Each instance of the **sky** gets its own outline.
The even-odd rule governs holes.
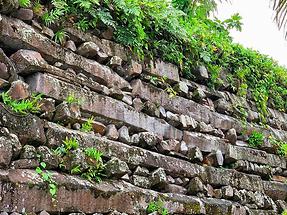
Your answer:
[[[242,16],[243,28],[241,32],[233,31],[232,30],[231,34],[235,41],[247,47],[252,48],[261,52],[261,53],[270,55],[274,59],[278,61],[280,65],[287,66],[287,38],[285,41],[283,30],[279,31],[278,28],[273,20],[274,14],[270,5],[270,0],[230,0],[232,3],[224,2],[218,4],[218,10],[216,16],[222,20],[230,17],[233,13],[238,13]]]

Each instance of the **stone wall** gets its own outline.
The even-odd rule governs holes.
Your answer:
[[[0,87],[2,92],[7,92],[14,99],[26,99],[33,93],[42,93],[40,113],[24,115],[17,114],[0,102],[0,209],[3,215],[9,213],[33,214],[38,213],[42,215],[63,213],[108,214],[146,214],[146,208],[151,202],[160,199],[171,214],[239,214],[280,214],[287,206],[286,202],[287,188],[285,181],[287,176],[286,159],[277,155],[273,145],[266,139],[260,148],[253,148],[247,145],[248,134],[255,130],[287,142],[287,114],[270,108],[266,126],[260,125],[258,112],[252,100],[245,100],[225,90],[219,91],[211,90],[206,85],[209,76],[207,71],[203,66],[194,71],[196,82],[189,81],[181,77],[177,67],[159,59],[145,63],[137,61],[129,51],[114,42],[71,28],[66,28],[69,38],[64,47],[57,44],[51,40],[54,32],[26,16],[19,16],[23,11],[18,10],[13,16],[21,19],[0,15]],[[102,152],[106,166],[105,175],[99,184],[61,170],[59,160],[53,150],[62,145],[64,140],[71,137],[76,138],[82,149],[93,147]],[[40,159],[44,162],[58,188],[56,199],[51,198],[47,189],[47,183],[35,170],[39,165]],[[247,123],[240,121],[236,107],[240,104],[248,110]],[[81,124],[93,115],[92,132],[80,132]],[[76,149],[73,153],[73,162],[84,162]],[[150,77],[166,77],[155,85],[151,83]],[[69,104],[66,100],[71,95],[81,102]],[[178,94],[171,97],[168,86],[173,87]]]

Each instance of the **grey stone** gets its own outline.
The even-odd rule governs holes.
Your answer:
[[[74,42],[75,41],[69,40],[65,43],[65,48],[69,49],[74,52],[78,49],[77,48]]]
[[[148,189],[152,186],[151,185],[149,178],[142,176],[137,175],[133,175],[132,178],[132,183],[136,186],[137,186]]]
[[[225,186],[221,188],[221,192],[224,199],[229,199],[233,198],[234,193],[233,192],[233,188],[230,186]]]
[[[197,147],[192,147],[194,148],[190,148],[187,153],[187,157],[192,161],[198,162],[202,162],[203,160],[203,156],[201,150]]]
[[[166,115],[166,111],[161,105],[158,110],[159,110],[160,116],[160,118],[166,118],[167,114]]]
[[[53,38],[55,34],[54,34],[53,30],[45,26],[43,26],[42,29],[41,33],[48,37],[48,38],[52,39]]]
[[[161,186],[167,184],[167,176],[163,168],[159,168],[157,169],[151,173],[150,179],[152,187],[153,186],[157,186],[155,185]]]
[[[130,171],[128,166],[126,162],[119,160],[121,159],[115,158],[113,158],[105,164],[106,174],[108,178],[112,178],[111,177],[115,178],[119,178],[123,176]]]
[[[111,124],[107,126],[106,129],[106,134],[105,134],[109,139],[116,140],[119,138],[119,133],[115,125]]]
[[[237,140],[237,134],[235,129],[233,128],[231,129],[229,129],[226,135],[226,139],[228,139],[231,144],[235,144]]]
[[[118,87],[114,87],[110,89],[110,93],[109,93],[111,97],[112,97],[118,100],[122,100],[124,96],[124,94]]]
[[[7,64],[5,64],[1,62],[0,63],[0,78],[7,80],[10,76],[8,69],[6,65]]]
[[[160,153],[168,153],[172,151],[176,152],[178,151],[180,142],[177,140],[172,139],[170,140],[162,141],[157,145],[157,149],[158,149]]]
[[[30,21],[32,20],[34,15],[33,10],[26,8],[19,8],[16,12],[12,14],[15,18],[20,19],[24,21]]]
[[[153,133],[149,132],[142,132],[138,134],[139,136],[139,144],[143,146],[146,146],[151,147],[155,146],[159,143],[161,142],[161,138],[157,135]]]
[[[227,102],[224,98],[219,98],[221,99],[216,100],[214,103],[216,111],[220,113],[229,115],[230,114],[233,112],[233,108],[231,103]]]
[[[61,122],[66,123],[72,122],[79,119],[81,117],[81,113],[79,104],[75,103],[67,104],[69,103],[64,102],[62,103],[56,107],[54,118],[53,120],[57,122]]]
[[[142,65],[139,63],[133,60],[131,60],[131,62],[124,68],[126,71],[127,75],[127,79],[129,80],[140,75],[142,72]]]
[[[144,107],[144,105],[140,98],[135,98],[133,101],[133,105],[136,111],[141,112]]]
[[[198,88],[193,92],[192,97],[196,102],[201,102],[206,98],[206,94],[204,92],[201,88]]]
[[[188,194],[195,195],[200,192],[204,192],[206,189],[206,187],[200,179],[201,178],[196,177],[194,178],[192,178],[189,183],[188,186],[187,190]]]
[[[124,95],[122,99],[122,101],[131,106],[133,105],[133,100],[132,96],[125,93],[124,94]]]
[[[126,143],[130,143],[130,139],[129,132],[128,128],[126,126],[122,126],[118,131],[119,135],[119,141]]]
[[[23,145],[22,151],[20,157],[20,158],[25,159],[32,159],[37,158],[37,152],[35,147],[30,145],[25,145],[24,147]]]
[[[204,163],[210,166],[216,166],[214,167],[222,166],[224,162],[224,158],[222,152],[219,150],[215,150],[217,151],[212,152],[205,157],[203,161],[203,163]]]
[[[139,166],[138,165],[134,172],[134,175],[138,175],[147,177],[148,175],[149,177],[149,170],[147,168]]]
[[[43,210],[45,211],[42,211],[38,214],[41,215],[50,215],[47,211]]]
[[[180,81],[175,87],[175,90],[181,95],[187,95],[189,90],[187,84],[184,82]]]
[[[0,168],[7,168],[9,165],[12,159],[13,153],[12,144],[11,146],[10,140],[6,137],[0,137]]]
[[[197,81],[201,82],[205,82],[209,79],[209,75],[207,70],[205,66],[200,66],[196,68],[193,72],[193,73],[195,76]]]
[[[79,46],[77,50],[77,52],[78,54],[83,56],[86,57],[91,58],[95,57],[100,49],[98,45],[92,42],[85,42]]]
[[[144,103],[144,109],[143,107],[144,112],[151,116],[154,116],[158,118],[160,117],[160,113],[158,107],[156,106],[157,105],[149,101],[148,101]]]
[[[56,169],[58,167],[59,163],[58,157],[46,146],[39,146],[37,150],[38,154],[41,156],[41,160],[47,164],[47,169]]]
[[[187,193],[187,189],[181,186],[173,184],[166,184],[164,188],[164,192],[170,193],[185,194]]]

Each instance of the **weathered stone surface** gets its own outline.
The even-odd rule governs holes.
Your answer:
[[[100,48],[102,53],[106,53],[104,54],[108,57],[117,56],[121,57],[124,61],[127,61],[128,57],[128,55],[132,55],[131,54],[127,49],[120,45],[113,42],[113,41],[102,39],[102,40],[95,36],[95,35],[85,32],[83,32],[79,30],[76,28],[66,27],[68,28],[63,29],[69,34],[70,38],[76,42],[82,42],[91,41],[98,45]]]
[[[165,76],[169,79],[176,82],[179,82],[179,74],[178,69],[175,65],[168,63],[162,61],[158,59],[155,62],[151,61],[147,64],[145,66],[144,70],[150,74],[158,76]]]
[[[58,167],[59,163],[58,157],[46,146],[39,146],[37,150],[38,155],[42,156],[41,157],[41,160],[47,164],[47,169],[56,169]]]
[[[270,182],[264,181],[263,184],[264,190],[267,196],[268,195],[270,197],[275,200],[285,200],[287,196],[287,187],[285,183],[275,182]]]
[[[16,114],[9,111],[0,103],[0,125],[7,127],[10,130],[17,135],[19,139],[22,144],[29,143],[45,143],[46,139],[44,132],[43,124],[40,118],[37,117],[32,115],[23,116],[21,115],[16,115]]]
[[[67,42],[66,40],[65,47],[66,48],[74,52],[78,49],[77,48],[74,42],[75,41],[69,40]]]
[[[200,202],[197,198],[179,195],[180,194],[162,194],[152,191],[142,189],[125,182],[119,182],[113,181],[99,183],[101,184],[92,183],[76,177],[61,175],[52,171],[53,177],[57,183],[59,188],[57,195],[57,205],[52,204],[51,198],[47,198],[47,191],[38,188],[37,185],[43,184],[41,177],[35,173],[35,170],[19,170],[0,171],[0,175],[1,179],[6,178],[7,183],[1,184],[1,190],[6,193],[0,203],[0,208],[4,208],[10,212],[14,211],[21,212],[24,210],[31,212],[40,212],[44,209],[52,212],[63,211],[76,212],[81,211],[85,213],[107,213],[113,210],[124,213],[136,215],[137,214],[143,214],[150,199],[164,198],[165,203],[168,207],[169,213],[186,214],[198,214],[205,213],[205,205]],[[7,192],[12,189],[18,194],[16,197]],[[104,195],[94,195],[101,192]],[[37,203],[36,205],[34,199],[38,199]],[[65,186],[71,188],[66,190]]]
[[[186,96],[188,93],[189,89],[186,83],[181,81],[175,86],[175,90],[181,95],[182,95]]]
[[[85,43],[81,44],[77,50],[77,53],[85,57],[92,58],[96,56],[97,54],[97,53],[100,49],[97,44],[96,44],[92,42],[83,42]]]
[[[132,178],[132,183],[136,186],[147,189],[150,189],[151,187],[151,183],[149,178],[147,177],[137,175],[133,175]]]
[[[113,68],[114,69],[122,65],[122,59],[121,58],[117,56],[113,56],[110,60],[109,62],[109,66]]]
[[[203,163],[208,165],[210,166],[214,166],[219,167],[217,166],[222,166],[224,162],[224,159],[221,151],[220,150],[216,150],[210,153],[205,157],[204,158]]]
[[[187,193],[187,189],[181,186],[173,184],[167,184],[164,188],[164,192],[171,193],[185,194]]]
[[[200,66],[194,70],[193,73],[198,81],[201,82],[205,82],[209,79],[209,75],[207,70],[206,67],[202,66]]]
[[[43,58],[40,53],[32,50],[20,49],[12,55],[10,57],[11,60],[15,63],[17,70],[19,73],[20,74],[29,74],[33,72],[41,70],[42,65],[48,64],[47,63]]]
[[[231,144],[235,144],[237,140],[237,134],[235,129],[233,128],[231,129],[229,129],[226,135],[226,139],[228,139],[229,140]]]
[[[171,126],[165,122],[159,120],[141,113],[139,113],[129,106],[124,103],[111,98],[100,95],[72,85],[56,79],[50,76],[37,73],[35,76],[31,77],[28,81],[33,92],[40,92],[57,100],[65,100],[69,94],[74,94],[76,98],[81,98],[82,100],[81,109],[90,112],[96,113],[101,116],[111,119],[123,122],[127,125],[143,130],[149,131],[163,136],[167,138],[174,139],[182,139],[182,131],[179,130]]]
[[[165,154],[166,153],[172,152],[170,151],[178,152],[179,147],[180,143],[179,141],[171,139],[172,140],[162,141],[157,145],[157,148],[159,151],[160,152]]]
[[[124,68],[126,72],[126,73],[125,77],[129,80],[130,80],[135,77],[139,76],[142,72],[142,65],[136,61],[132,60],[124,67]]]
[[[29,86],[24,82],[20,80],[12,82],[10,89],[8,91],[8,95],[11,96],[12,99],[17,100],[25,99],[29,97],[31,95],[29,90]]]
[[[16,0],[5,0],[7,1],[3,1],[1,2],[0,11],[3,14],[9,14],[11,12],[16,10],[16,8],[17,10],[19,6],[19,2]]]
[[[20,19],[24,21],[30,21],[32,20],[34,15],[33,10],[25,8],[20,8],[12,14],[15,18]]]
[[[159,168],[157,169],[151,173],[150,179],[152,187],[153,186],[162,186],[166,184],[167,184],[167,176],[163,168]]]
[[[266,153],[265,151],[258,150],[256,149],[248,148],[237,146],[230,145],[229,149],[226,152],[226,159],[227,161],[232,162],[238,160],[246,160],[252,162],[269,165],[271,166],[278,167],[286,168],[286,160],[276,155]]]
[[[54,118],[54,121],[59,122],[67,123],[68,122],[72,122],[81,117],[80,107],[79,104],[75,103],[67,104],[69,103],[64,102],[62,103],[56,107]]]
[[[183,139],[186,143],[189,148],[198,147],[201,151],[206,152],[211,152],[218,149],[219,150],[224,154],[228,150],[229,146],[229,144],[225,142],[225,141],[221,139],[210,135],[198,133],[190,132],[186,132],[185,130],[184,134]]]
[[[5,44],[11,47],[16,49],[23,48],[27,48],[32,49],[39,52],[46,58],[50,61],[59,61],[64,63],[78,70],[85,72],[97,80],[101,83],[108,86],[108,87],[117,86],[120,88],[130,88],[129,83],[105,66],[101,65],[95,61],[90,60],[85,58],[70,51],[53,42],[39,33],[38,33],[30,26],[19,20],[12,19],[5,16],[1,16],[1,24],[0,41],[5,42]]]
[[[168,174],[175,176],[188,177],[193,177],[204,171],[204,167],[186,161],[171,157],[166,156],[153,152],[147,150],[113,141],[90,134],[83,133],[75,130],[66,129],[53,123],[48,123],[48,127],[47,136],[48,141],[47,145],[51,147],[59,146],[62,142],[67,137],[73,136],[79,140],[80,145],[87,147],[94,147],[103,152],[106,157],[116,157],[123,161],[127,162],[128,164],[139,165],[154,168],[162,167]]]
[[[161,138],[157,135],[151,132],[142,132],[138,134],[139,136],[139,144],[145,146],[151,147],[155,146],[159,143],[161,142]]]
[[[126,162],[119,160],[121,159],[115,158],[113,158],[105,164],[106,174],[108,178],[115,177],[115,178],[119,178],[123,176],[127,173],[129,172],[129,168]]]
[[[23,146],[21,153],[20,158],[25,159],[36,159],[37,157],[37,152],[35,147],[30,145],[27,145]]]
[[[2,137],[0,137],[0,167],[3,168],[7,168],[9,165],[12,159],[13,154],[12,150],[12,146],[8,138]]]
[[[14,169],[36,169],[39,165],[39,161],[36,159],[18,159],[20,160],[16,160],[11,163],[11,168]]]
[[[202,162],[203,161],[203,157],[202,153],[198,147],[192,147],[194,148],[190,148],[187,153],[187,157],[192,161],[198,162]]]
[[[224,199],[230,199],[232,198],[234,194],[233,189],[231,186],[225,186],[221,188],[221,192]]]
[[[105,134],[109,139],[113,140],[117,140],[119,137],[119,133],[115,125],[111,124],[107,126],[106,129],[106,134]]]
[[[10,76],[9,71],[8,73],[8,69],[6,65],[7,64],[5,64],[1,62],[0,63],[0,78],[5,79],[7,80]]]
[[[126,143],[129,143],[130,141],[129,131],[127,127],[125,126],[123,126],[118,130],[119,134],[119,141]]]
[[[138,165],[134,172],[134,175],[138,175],[147,177],[148,175],[149,177],[149,170],[147,168],[139,166]]]
[[[187,190],[189,194],[195,195],[200,192],[204,192],[206,188],[204,184],[202,182],[200,178],[196,177],[192,179],[191,179],[188,185],[188,189]]]
[[[218,112],[220,113],[229,115],[230,114],[233,112],[233,108],[231,103],[227,102],[225,99],[221,98],[217,100],[216,100],[214,104],[217,111]]]

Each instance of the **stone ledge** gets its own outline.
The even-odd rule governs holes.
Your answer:
[[[176,158],[163,155],[140,148],[134,146],[130,146],[119,142],[109,140],[105,138],[92,135],[81,132],[68,129],[53,123],[48,123],[47,128],[48,128],[47,132],[48,144],[50,147],[59,146],[66,137],[70,137],[72,136],[78,139],[82,147],[95,147],[99,150],[101,150],[107,158],[116,157],[130,164],[156,168],[161,167],[169,174],[176,177],[180,176],[192,178],[198,176],[206,183],[210,184],[215,187],[219,187],[229,185],[238,189],[244,189],[254,191],[268,192],[272,198],[284,200],[287,195],[287,188],[285,184],[276,182],[263,181],[260,176],[242,173],[235,170],[222,169],[211,167],[205,167]],[[280,196],[275,197],[271,192],[280,192]],[[276,189],[271,190],[275,183]]]
[[[73,94],[77,98],[78,98],[82,101],[81,108],[84,111],[96,114],[107,118],[113,120],[121,122],[140,130],[145,131],[153,132],[168,139],[173,139],[182,140],[182,131],[175,128],[164,121],[138,112],[131,107],[124,103],[106,96],[101,95],[59,80],[46,74],[36,73],[27,79],[27,81],[30,85],[31,90],[34,92],[42,93],[47,96],[51,97],[57,100],[64,101],[69,94]]]
[[[68,65],[72,67],[77,70],[85,72],[94,78],[101,83],[110,87],[116,86],[122,88],[129,89],[130,87],[129,83],[108,67],[102,65],[95,61],[87,59],[81,56],[76,54],[69,50],[62,47],[41,34],[36,32],[32,27],[19,20],[11,18],[1,15],[1,22],[0,41],[4,43],[8,46],[14,49],[24,48],[34,50],[39,52],[48,60],[54,62],[58,61]]]

